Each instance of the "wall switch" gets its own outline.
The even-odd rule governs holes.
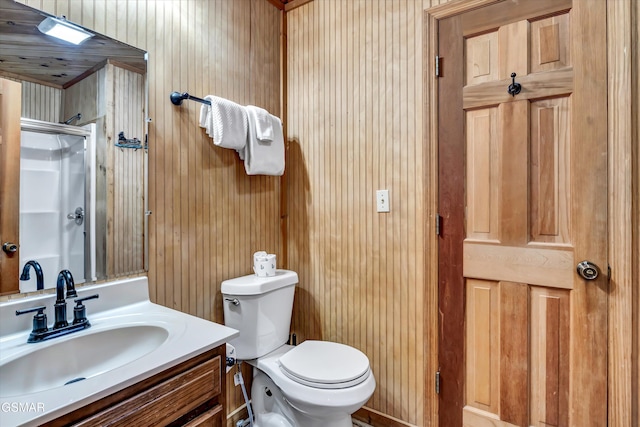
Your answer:
[[[389,190],[376,190],[376,196],[377,212],[390,212]]]

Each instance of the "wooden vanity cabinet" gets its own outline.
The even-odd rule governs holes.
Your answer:
[[[85,427],[106,426],[121,426],[132,427],[157,426],[222,427],[225,420],[224,372],[225,346],[222,345],[140,382],[45,424],[47,426],[81,426]]]

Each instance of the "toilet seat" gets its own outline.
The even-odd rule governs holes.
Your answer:
[[[293,381],[311,387],[323,389],[338,389],[352,387],[365,381],[370,375],[369,361],[366,355],[357,349],[343,344],[332,342],[307,340],[284,354],[279,359],[279,365],[282,372]]]

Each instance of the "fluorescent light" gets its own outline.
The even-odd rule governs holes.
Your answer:
[[[89,38],[94,36],[93,34],[63,19],[52,17],[47,17],[38,25],[38,29],[43,33],[66,41],[77,45]]]

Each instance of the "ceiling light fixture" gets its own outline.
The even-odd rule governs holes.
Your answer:
[[[43,33],[66,41],[78,45],[94,35],[82,28],[69,22],[65,18],[47,17],[38,25],[38,29]]]

